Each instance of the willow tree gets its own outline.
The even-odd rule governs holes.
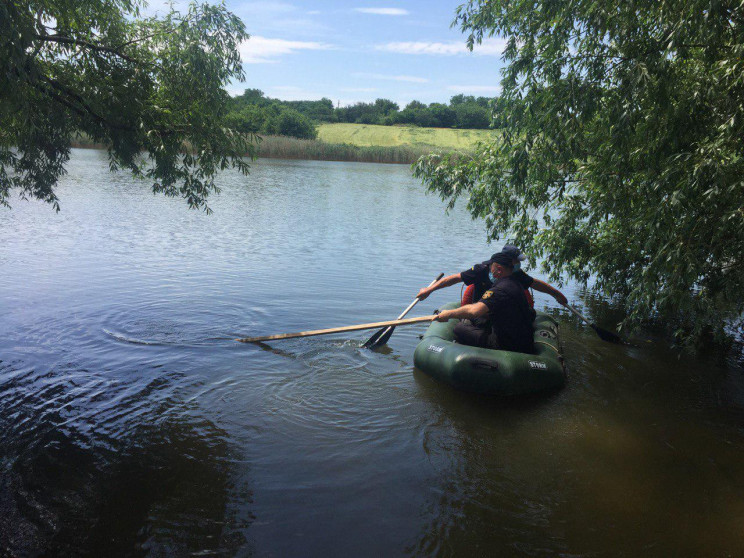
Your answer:
[[[506,39],[502,88],[495,117],[502,129],[501,140],[480,147],[474,158],[432,155],[419,160],[414,171],[430,189],[452,204],[462,197],[473,215],[484,219],[492,239],[510,235],[534,257],[542,258],[551,278],[570,277],[582,281],[623,300],[627,308],[626,326],[656,318],[669,325],[678,336],[689,341],[711,331],[719,335],[741,326],[744,307],[744,5],[741,1],[665,0],[654,2],[603,0],[555,0],[535,2],[509,0],[474,1],[459,7],[454,24],[467,33],[470,47],[495,34]]]
[[[91,140],[108,145],[111,169],[124,168],[150,181],[155,192],[183,197],[191,207],[207,209],[207,195],[217,190],[213,177],[218,170],[233,167],[247,174],[249,168],[242,156],[253,153],[252,138],[233,133],[223,125],[228,97],[223,88],[230,79],[244,77],[237,47],[247,37],[242,22],[222,6],[191,4],[185,14],[172,10],[162,18],[141,16],[140,9],[145,3],[136,0],[2,0],[0,8],[0,204],[7,205],[12,191],[17,191],[21,197],[42,199],[60,209],[54,188],[69,158],[71,141],[75,134],[86,134]]]

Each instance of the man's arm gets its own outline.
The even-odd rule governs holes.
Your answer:
[[[554,297],[556,301],[563,305],[567,304],[567,299],[561,292],[550,285],[540,280],[533,278],[533,281],[531,287],[536,290],[550,295]]]
[[[418,300],[423,300],[427,298],[431,293],[439,289],[450,286],[459,282],[462,281],[460,272],[443,278],[436,282],[431,286],[420,289],[420,290],[417,296]]]
[[[439,313],[435,318],[436,321],[444,322],[450,319],[474,319],[486,315],[488,312],[488,308],[484,302],[477,302],[476,303],[463,306],[459,308],[449,310],[445,310]]]

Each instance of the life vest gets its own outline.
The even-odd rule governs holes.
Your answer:
[[[470,284],[472,285],[468,285],[464,291],[461,302],[461,307],[473,303],[473,294],[475,290],[475,284]],[[529,289],[524,289],[525,296],[527,300],[528,304],[530,308],[534,308],[534,299]]]

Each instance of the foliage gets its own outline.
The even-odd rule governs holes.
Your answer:
[[[408,125],[424,127],[436,127],[470,129],[488,129],[491,124],[489,106],[490,100],[484,97],[473,97],[460,94],[452,97],[449,106],[442,103],[432,103],[428,105],[416,100],[411,101],[402,111],[397,103],[387,99],[377,99],[372,103],[359,102],[348,106],[334,108],[331,100],[324,98],[318,101],[285,101],[265,97],[263,92],[257,89],[247,89],[243,94],[230,100],[230,123],[236,129],[254,129],[261,132],[261,126],[255,129],[256,115],[255,109],[244,113],[246,107],[259,107],[259,112],[275,113],[285,109],[293,109],[314,122],[321,123],[345,123],[389,125]],[[267,115],[262,121],[268,119]]]
[[[292,102],[284,102],[264,97],[263,91],[255,89],[246,89],[243,95],[233,98],[230,102],[230,111],[227,116],[228,126],[237,132],[245,133],[282,135],[304,139],[313,139],[317,137],[316,127],[312,120],[291,107],[292,105],[307,108],[319,103],[310,101]],[[319,106],[325,106],[324,102]]]
[[[162,18],[140,17],[140,0],[15,0],[0,3],[0,73],[4,76],[0,84],[0,204],[7,205],[11,190],[19,189],[21,196],[45,200],[60,209],[53,189],[68,160],[72,133],[82,132],[98,143],[108,144],[111,169],[124,168],[153,182],[153,191],[184,198],[192,208],[208,209],[205,201],[210,192],[218,191],[212,179],[217,170],[232,166],[247,174],[249,166],[241,157],[252,151],[251,137],[237,134],[223,126],[228,97],[223,88],[230,79],[244,77],[237,47],[247,36],[240,20],[221,6],[191,4],[185,14],[173,10]]]
[[[703,338],[708,331],[723,339],[727,324],[741,323],[744,303],[744,7],[739,0],[634,2],[554,0],[537,4],[505,0],[473,1],[458,8],[455,22],[468,34],[469,47],[494,34],[507,38],[499,117],[504,126],[502,142],[483,146],[475,158],[466,161],[428,156],[416,163],[415,172],[433,192],[452,203],[463,195],[473,216],[484,218],[491,237],[513,236],[534,257],[544,257],[544,266],[555,280],[562,274],[584,281],[595,278],[594,287],[622,299],[628,307],[626,326],[655,318],[671,327],[678,338],[689,342]]]
[[[275,117],[268,119],[263,131],[276,135],[288,136],[303,139],[315,139],[317,136],[317,130],[314,123],[294,109],[283,109]]]

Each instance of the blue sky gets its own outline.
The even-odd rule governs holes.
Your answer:
[[[456,9],[465,0],[435,0],[348,2],[333,0],[260,2],[256,1],[226,0],[227,7],[243,20],[252,38],[240,48],[247,80],[243,83],[232,83],[228,89],[233,94],[241,93],[246,88],[259,88],[269,97],[290,100],[329,98],[343,106],[359,101],[370,102],[377,98],[389,98],[402,106],[415,99],[426,103],[445,102],[458,93],[494,97],[499,91],[502,42],[499,38],[490,39],[472,53],[465,48],[465,37],[460,30],[450,28]]]

